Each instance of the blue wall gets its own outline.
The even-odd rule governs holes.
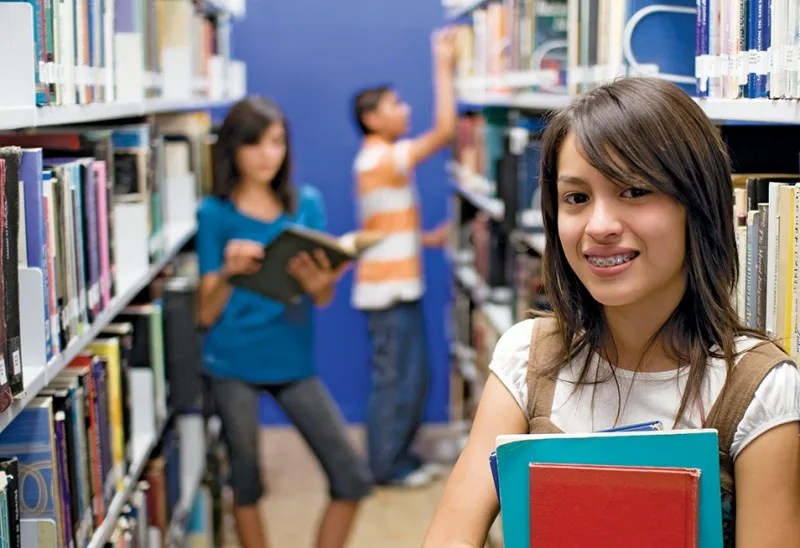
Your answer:
[[[430,32],[441,23],[442,10],[440,0],[248,0],[246,19],[234,25],[234,55],[248,63],[248,92],[272,97],[284,109],[290,122],[296,180],[316,185],[325,196],[330,231],[339,234],[354,228],[356,219],[352,194],[351,164],[360,140],[350,115],[350,100],[356,88],[386,82],[394,84],[402,97],[412,106],[412,134],[428,129],[432,119]],[[316,348],[319,371],[349,422],[364,421],[369,382],[369,349],[364,315],[349,306],[352,275],[348,274],[339,286],[336,302],[318,314]],[[426,416],[427,421],[447,421],[448,385],[447,347],[445,340],[450,277],[442,252],[430,251],[426,253],[427,292],[425,306],[433,372]],[[425,229],[434,227],[446,217],[448,195],[444,170],[445,152],[417,169]],[[266,423],[286,420],[271,402],[265,401],[261,417]]]

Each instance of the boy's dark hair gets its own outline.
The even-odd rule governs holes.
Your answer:
[[[373,132],[365,125],[363,119],[364,115],[376,109],[384,95],[393,89],[391,85],[385,84],[362,89],[355,96],[353,103],[353,111],[356,122],[359,128],[364,135],[368,135]]]
[[[239,146],[257,144],[266,130],[274,124],[281,124],[284,128],[286,143],[286,155],[270,186],[280,200],[285,211],[290,214],[295,212],[296,200],[295,192],[291,180],[291,151],[288,124],[281,110],[274,102],[260,96],[252,96],[241,100],[234,105],[228,113],[217,133],[217,140],[212,149],[213,171],[212,194],[218,198],[228,199],[239,180],[239,172],[236,163],[236,153]]]

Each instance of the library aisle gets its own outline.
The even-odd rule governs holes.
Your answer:
[[[260,503],[260,510],[268,524],[270,540],[276,546],[311,546],[315,534],[314,521],[324,507],[326,486],[322,471],[300,436],[293,429],[286,427],[270,427],[262,430],[260,439],[264,469],[269,495]],[[378,488],[360,510],[349,546],[353,548],[403,548],[421,545],[432,515],[442,495],[446,476],[427,485],[412,490],[387,487]],[[423,449],[442,435],[442,428],[434,425],[423,428],[419,443]],[[233,528],[232,519],[225,523],[224,548],[235,548],[239,546]],[[351,439],[360,450],[364,445],[364,428],[352,427],[349,431]]]
[[[650,76],[676,84],[669,90],[702,119],[709,143],[719,135],[731,159],[738,283],[726,318],[778,339],[796,362],[800,356],[800,4],[799,0],[305,0],[0,0],[0,548],[201,548],[261,545],[259,518],[263,515],[272,547],[312,547],[320,521],[332,543],[357,548],[420,547],[472,426],[499,339],[535,312],[552,309],[542,273],[548,252],[540,182],[544,133],[553,116],[580,95],[621,77]],[[485,452],[484,494],[491,499],[490,473],[503,510],[487,531],[487,548],[523,548],[531,538],[532,464],[543,464],[524,452],[546,438],[523,437]],[[704,461],[654,463],[703,471],[703,511],[691,506],[685,515],[702,522],[700,548],[722,548],[720,496],[731,492],[719,467],[718,433],[703,428],[682,453]],[[646,440],[681,438],[656,420],[608,436]],[[641,256],[616,249],[590,261],[594,268],[619,268]],[[517,404],[528,397],[519,385],[526,372],[517,347],[513,361]],[[684,141],[668,141],[649,157],[665,158]],[[792,363],[778,360],[787,380],[774,393],[791,386]],[[326,248],[327,262],[296,253]],[[623,464],[594,461],[595,449],[581,466]],[[418,458],[408,448],[418,427]],[[553,435],[554,446],[578,438]],[[717,188],[729,199],[727,175]]]

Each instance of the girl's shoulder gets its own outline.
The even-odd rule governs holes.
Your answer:
[[[548,323],[548,318],[538,318],[521,321],[513,326],[501,336],[496,344],[489,367],[490,372],[495,375],[511,394],[522,410],[526,412],[528,403],[527,382],[528,366],[530,355],[531,345],[537,342],[533,340],[535,329],[537,334],[542,325]]]
[[[308,184],[301,184],[297,186],[297,196],[298,210],[304,210],[310,207],[312,208],[319,207],[323,202],[323,198],[321,192],[315,186]]]
[[[198,216],[202,219],[211,219],[218,218],[227,214],[232,209],[229,201],[215,196],[205,196],[200,202],[197,209]]]

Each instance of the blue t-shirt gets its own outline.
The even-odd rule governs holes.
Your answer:
[[[311,300],[307,296],[299,304],[288,306],[245,289],[233,288],[228,302],[220,316],[210,329],[205,339],[203,353],[204,368],[213,376],[242,380],[253,383],[278,383],[301,379],[313,375],[312,348],[313,329]],[[298,191],[298,206],[295,216],[283,214],[271,223],[258,220],[239,212],[231,202],[214,197],[207,197],[201,203],[197,212],[198,227],[196,244],[201,276],[221,269],[226,242],[233,239],[246,239],[266,243],[274,239],[287,225],[294,224],[318,230],[325,230],[326,221],[323,203],[318,190],[304,185]]]

